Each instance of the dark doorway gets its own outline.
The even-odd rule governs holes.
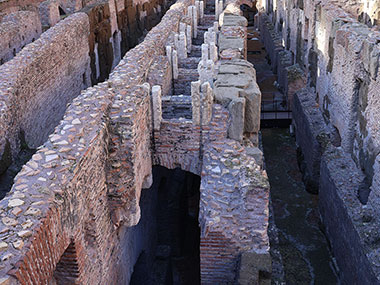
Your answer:
[[[131,284],[164,284],[168,285],[177,284],[187,284],[195,285],[200,284],[200,231],[198,223],[200,188],[200,177],[189,172],[184,171],[178,168],[172,170],[156,165],[153,169],[153,184],[150,190],[157,191],[157,208],[156,217],[146,217],[150,219],[156,219],[157,225],[157,234],[156,251],[153,255],[142,252],[137,260],[131,280]],[[146,264],[154,264],[149,269]],[[148,259],[154,256],[154,261]],[[149,282],[147,275],[150,273]]]

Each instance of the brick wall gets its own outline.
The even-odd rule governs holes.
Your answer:
[[[211,232],[205,237],[201,237],[200,251],[201,265],[201,276],[202,284],[223,284],[230,282],[230,283],[234,282],[238,269],[238,257],[237,253],[239,250],[237,246],[229,239],[224,236],[223,233],[215,232]]]

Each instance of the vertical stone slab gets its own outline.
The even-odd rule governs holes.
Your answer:
[[[201,49],[201,61],[207,61],[209,58],[209,48],[208,44],[202,44]]]
[[[192,14],[193,30],[193,38],[196,38],[197,37],[198,21],[198,12],[195,6],[192,6]]]
[[[170,64],[172,64],[172,47],[170,46],[166,46],[166,55]]]
[[[206,44],[210,43],[208,42],[209,38],[209,33],[207,30],[204,34],[204,43]]]
[[[243,139],[244,128],[245,106],[246,101],[245,98],[239,97],[231,101],[228,107],[231,118],[231,122],[228,129],[228,137],[230,138],[241,142]]]
[[[186,32],[187,48],[187,52],[190,53],[191,53],[192,43],[192,32],[191,25],[186,25]]]
[[[193,124],[196,125],[200,125],[200,121],[201,121],[200,117],[201,111],[201,99],[200,88],[201,82],[199,81],[194,81],[196,82],[191,82],[191,87],[192,107],[192,116]]]
[[[192,21],[193,17],[193,10],[192,6],[189,6],[187,11],[187,15],[191,20],[191,24],[193,27],[193,19]]]
[[[198,71],[200,80],[203,84],[203,82],[208,82],[212,85],[213,84],[213,80],[215,75],[214,62],[211,60],[203,61],[202,59],[198,65]]]
[[[174,50],[172,52],[172,65],[173,75],[173,79],[178,79],[178,59],[177,52],[178,51]]]
[[[218,15],[218,20],[220,15],[223,11],[224,9],[224,7],[223,0],[219,0],[218,6],[218,10],[219,14]]]
[[[179,35],[178,33],[174,33],[174,47],[178,52],[179,48]]]
[[[200,1],[199,11],[200,15],[199,16],[201,20],[203,19],[204,15],[204,7],[205,9],[204,5],[204,1]]]
[[[204,82],[201,86],[201,91],[202,95],[201,96],[202,101],[201,104],[201,121],[202,125],[207,125],[210,123],[212,116],[213,95],[213,91],[209,82]]]
[[[161,96],[162,98],[161,87],[158,85],[156,85],[152,87],[152,94],[153,120],[153,126],[154,130],[159,131],[162,119],[162,103]]]
[[[183,32],[186,33],[186,23],[182,22],[180,22],[179,27],[179,33]]]
[[[219,8],[219,0],[215,0],[215,20],[217,20],[218,22],[219,18],[219,13],[220,15]]]
[[[218,50],[216,45],[215,42],[211,42],[209,46],[209,48],[210,60],[211,60],[215,63],[218,59]]]
[[[219,30],[219,24],[216,20],[213,25],[213,29],[217,34]]]
[[[179,36],[179,41],[178,39],[179,44],[178,51],[179,58],[187,58],[187,45],[186,36],[184,32],[181,32]]]
[[[200,18],[200,2],[197,0],[195,2],[195,6],[197,13],[197,24]]]
[[[209,38],[209,42],[215,42],[217,41],[216,37],[216,33],[213,27],[212,27],[208,28],[209,35],[208,33]]]

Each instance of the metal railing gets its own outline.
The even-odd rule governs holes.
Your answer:
[[[282,100],[278,100],[274,99],[272,100],[262,100],[261,105],[261,120],[291,120],[292,118],[292,112],[290,108],[290,103]]]

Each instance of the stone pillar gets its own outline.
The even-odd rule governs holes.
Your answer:
[[[178,50],[179,44],[179,35],[178,33],[174,33],[174,47],[177,51]]]
[[[215,42],[216,44],[217,40],[216,35],[216,30],[215,32],[214,27],[210,27],[212,28],[208,28],[209,36],[209,41],[211,42]]]
[[[200,16],[200,2],[197,0],[195,2],[195,6],[197,13],[197,23],[199,22]]]
[[[195,6],[192,6],[192,14],[193,30],[193,38],[196,38],[197,36],[198,19],[198,11],[197,11]]]
[[[179,27],[179,33],[183,32],[186,33],[186,23],[182,22],[180,22]]]
[[[202,125],[208,125],[210,122],[212,118],[213,95],[213,91],[209,82],[204,82],[201,86],[201,121]]]
[[[191,20],[191,22],[193,18],[193,10],[192,6],[189,6],[187,11],[187,15]],[[193,22],[192,22],[191,23],[192,27],[193,26]]]
[[[237,97],[230,102],[228,106],[228,109],[231,117],[231,121],[230,125],[228,129],[228,137],[230,138],[241,142],[243,139],[244,128],[245,106],[245,102],[246,102],[245,98],[239,97]]]
[[[219,13],[220,15],[219,8],[219,0],[215,0],[215,20],[217,20],[218,22],[219,18]]]
[[[200,119],[201,101],[200,88],[201,84],[200,81],[194,81],[196,82],[191,82],[191,87],[192,107],[192,116],[193,124],[196,125],[200,125],[201,120]]]
[[[224,9],[224,7],[223,0],[219,0],[218,7],[219,14],[218,15],[218,20],[220,15],[223,11]]]
[[[161,87],[158,85],[154,85],[152,88],[152,105],[153,113],[152,111],[153,117],[153,126],[154,130],[158,131],[160,130],[160,126],[162,119],[162,106],[161,95],[162,97],[161,91]]]
[[[212,85],[213,84],[214,72],[214,63],[213,61],[209,59],[209,45],[207,44],[202,44],[202,58],[198,65],[198,70],[199,76],[201,83],[208,82]]]
[[[179,36],[179,37],[178,41],[179,45],[177,49],[178,50],[178,54],[179,58],[187,58],[187,52],[186,37],[185,32],[181,32]]]
[[[209,48],[208,44],[204,44],[206,43],[202,44],[201,49],[201,61],[207,61],[209,58]]]
[[[205,32],[204,37],[204,43],[209,44],[212,42],[216,43],[217,41],[216,37],[216,33],[214,32],[213,28],[209,28],[208,31]]]
[[[173,75],[173,79],[178,79],[178,59],[177,52],[178,51],[174,50],[172,52],[172,65]]]
[[[218,33],[219,29],[219,24],[216,20],[213,25],[213,28],[214,32]]]
[[[215,42],[211,42],[209,45],[209,50],[210,60],[211,60],[215,63],[217,62],[218,58],[218,50],[216,45]]]
[[[209,37],[209,33],[207,30],[204,34],[204,43],[206,44],[210,43],[208,41]]]
[[[172,64],[172,47],[170,46],[166,46],[166,55],[170,64]]]
[[[205,9],[204,5],[204,1],[200,1],[199,12],[200,15],[199,16],[201,20],[203,19],[204,15],[204,7]]]
[[[186,31],[187,47],[187,52],[190,53],[191,53],[192,45],[192,32],[191,25],[186,25]]]

